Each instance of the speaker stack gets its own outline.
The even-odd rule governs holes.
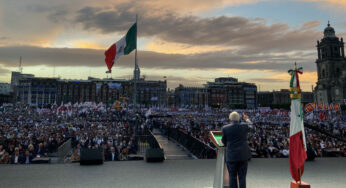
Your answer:
[[[146,150],[146,161],[149,162],[163,162],[165,158],[164,157],[164,153],[162,149],[158,148],[151,148]]]
[[[103,164],[104,152],[102,148],[97,149],[81,148],[80,155],[80,165],[99,165]]]

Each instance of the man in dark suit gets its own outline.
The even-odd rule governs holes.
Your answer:
[[[25,164],[30,164],[32,162],[33,156],[28,149],[27,151],[26,149],[25,156],[23,158],[22,162],[20,163]]]
[[[11,160],[11,164],[21,164],[23,160],[23,156],[21,155],[20,155],[18,147],[17,149],[16,147],[14,155],[12,155]]]
[[[106,161],[118,161],[119,159],[119,153],[115,147],[111,147],[111,149],[109,153],[108,153],[106,157]]]
[[[246,177],[248,161],[251,156],[250,151],[247,140],[247,135],[252,123],[247,116],[243,113],[243,119],[248,123],[240,123],[240,115],[236,112],[232,112],[229,116],[231,123],[227,125],[222,128],[222,141],[226,147],[226,161],[229,174],[229,178],[230,188],[238,188],[237,177],[239,178],[239,188],[246,188]]]

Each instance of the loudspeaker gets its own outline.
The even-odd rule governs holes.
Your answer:
[[[103,160],[104,156],[103,157],[104,152],[102,148],[97,149],[81,148],[80,155],[80,165],[98,165],[103,164]]]
[[[164,158],[164,153],[162,149],[158,148],[151,148],[146,150],[146,161],[149,162],[163,162]]]

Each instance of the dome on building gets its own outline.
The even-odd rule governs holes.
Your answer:
[[[335,31],[333,27],[331,27],[329,21],[328,22],[328,26],[325,28],[324,33],[324,38],[336,38]]]

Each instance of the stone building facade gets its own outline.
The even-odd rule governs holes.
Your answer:
[[[243,82],[238,82],[237,78],[227,77],[215,78],[215,82],[208,82],[205,86],[207,90],[208,96],[208,105],[216,107],[235,108],[257,108],[257,87],[255,84]]]
[[[175,102],[177,107],[194,106],[200,107],[204,107],[208,105],[208,97],[207,89],[202,87],[186,87],[180,84],[175,90]]]
[[[340,39],[335,35],[335,31],[333,27],[332,28],[328,22],[328,26],[324,29],[324,36],[321,41],[317,41],[317,46],[318,57],[316,61],[318,78],[317,84],[314,91],[314,98],[317,103],[335,103],[342,104],[346,98],[346,61],[344,47],[344,42],[342,36]]]
[[[279,91],[273,91],[269,92],[269,91],[260,92],[257,94],[258,104],[258,105],[263,107],[273,105],[289,105],[291,102],[290,95],[290,91],[287,89],[282,89]],[[311,92],[303,92],[301,93],[302,97],[302,103],[304,104],[313,102],[313,93]]]
[[[45,78],[35,77],[33,78],[23,78],[19,79],[16,92],[16,98],[15,102],[20,102],[24,104],[28,104],[34,106],[44,106],[56,103],[57,105],[69,103],[95,102],[97,103],[101,102],[105,104],[112,104],[117,100],[128,104],[132,104],[134,83],[133,80],[109,79],[102,79],[90,78],[87,80],[64,80],[56,78]],[[140,79],[137,82],[137,104],[149,106],[151,105],[160,106],[166,105],[166,91],[167,85],[166,81],[151,81]]]

